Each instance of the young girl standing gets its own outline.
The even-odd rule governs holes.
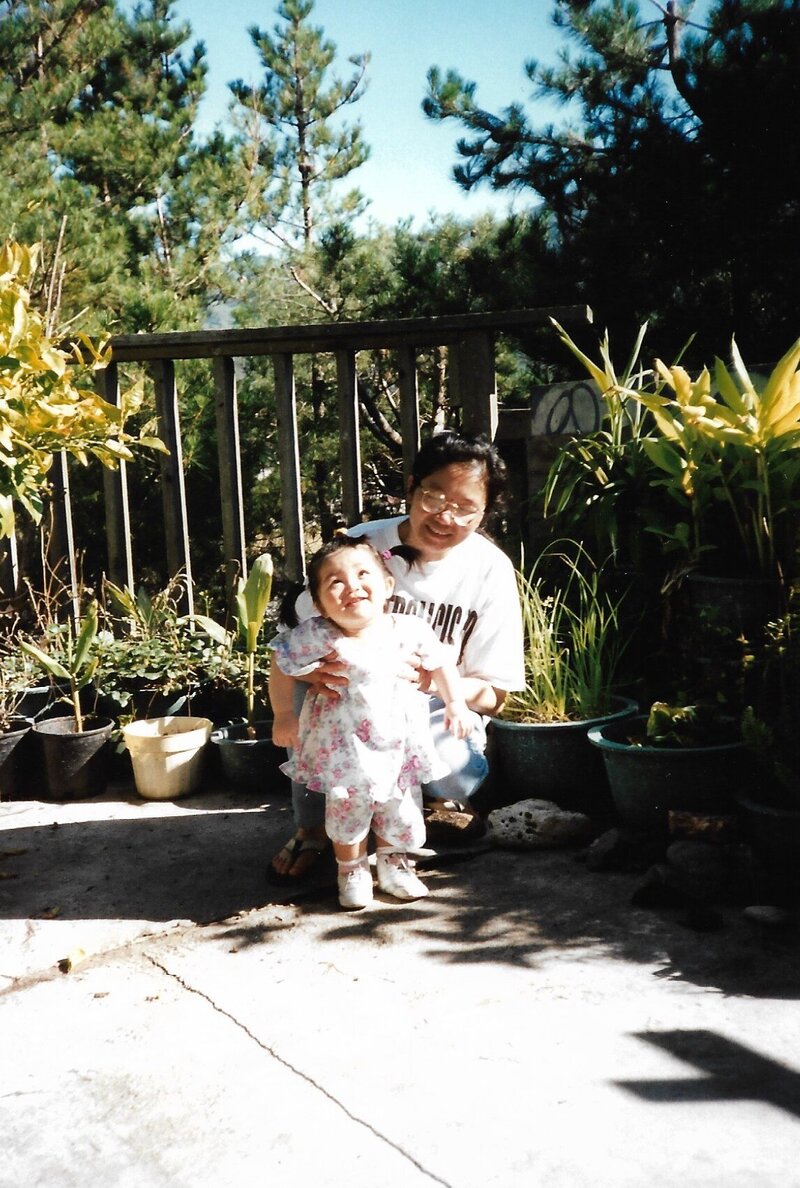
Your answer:
[[[395,583],[382,558],[365,538],[339,536],[317,552],[309,564],[308,585],[318,614],[270,642],[274,655],[269,689],[274,718],[273,741],[294,751],[283,770],[311,790],[326,793],[325,824],[337,858],[339,902],[344,908],[362,908],[372,901],[373,889],[367,854],[368,834],[375,830],[377,882],[383,892],[403,900],[426,896],[428,890],[416,875],[407,851],[424,844],[425,835],[420,784],[445,774],[432,745],[427,700],[414,685],[397,677],[400,661],[411,651],[419,653],[444,703],[446,729],[464,739],[473,726],[452,657],[430,627],[416,616],[389,614],[385,609]],[[337,699],[310,687],[298,718],[293,706],[293,678],[308,674],[333,654],[348,665],[349,682]]]

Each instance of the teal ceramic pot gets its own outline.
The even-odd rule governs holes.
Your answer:
[[[550,800],[566,810],[583,812],[592,817],[605,817],[609,809],[609,794],[602,758],[588,740],[589,729],[607,722],[618,722],[633,717],[638,708],[636,701],[617,697],[612,712],[604,716],[582,721],[558,723],[516,723],[497,718],[491,721],[493,780],[498,803],[508,804],[528,798]]]
[[[637,745],[629,741],[631,736],[644,735],[647,717],[636,717],[628,721],[595,726],[588,731],[589,742],[602,754],[612,799],[621,824],[635,832],[667,836],[670,811],[686,811],[696,813],[729,813],[735,810],[734,793],[750,779],[749,756],[742,741],[736,741],[711,746],[681,747]]]

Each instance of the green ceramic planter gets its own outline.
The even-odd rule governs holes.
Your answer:
[[[747,781],[750,768],[743,742],[734,742],[704,747],[634,746],[628,736],[645,733],[647,717],[636,717],[627,722],[618,722],[595,726],[588,733],[589,742],[602,754],[612,799],[621,824],[636,832],[667,835],[670,811],[687,811],[697,813],[729,813],[735,808],[734,793]]]
[[[506,804],[529,798],[549,800],[568,810],[583,812],[591,816],[604,816],[609,806],[609,796],[602,759],[589,742],[588,733],[591,728],[606,722],[616,722],[632,717],[638,709],[637,702],[618,697],[613,713],[584,721],[559,723],[516,723],[497,718],[491,724],[496,770],[496,784]]]

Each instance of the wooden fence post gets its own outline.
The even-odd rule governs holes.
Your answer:
[[[134,577],[127,479],[126,462],[122,459],[117,470],[103,467],[103,481],[106,516],[106,534],[109,578],[118,586],[134,589]],[[118,407],[120,402],[118,372],[118,365],[112,361],[96,378],[97,391],[106,401]]]
[[[419,406],[418,381],[415,349],[409,345],[398,349],[397,354],[400,402],[400,412],[403,458],[403,489],[406,493],[416,457],[420,447]]]
[[[226,571],[226,585],[228,592],[232,594],[237,577],[247,578],[247,566],[242,477],[239,441],[238,404],[234,360],[229,357],[216,357],[214,361],[214,380],[223,541],[223,548]]]
[[[160,359],[152,363],[160,437],[169,451],[168,456],[160,455],[160,460],[167,559],[170,579],[183,572],[185,576],[185,589],[179,601],[183,613],[192,615],[194,610],[187,511],[174,363],[169,359]]]
[[[339,350],[336,354],[338,405],[340,424],[340,454],[343,512],[348,526],[360,522],[363,512],[361,477],[361,457],[359,432],[357,381],[355,351]]]
[[[485,434],[491,441],[495,437],[498,421],[494,345],[493,334],[482,331],[469,333],[458,340],[451,349],[451,384],[454,388],[455,403],[462,408],[462,430],[470,434]]]
[[[275,383],[282,517],[287,574],[292,581],[299,582],[305,578],[304,538],[303,515],[301,497],[299,450],[293,358],[292,354],[282,353],[273,357]]]

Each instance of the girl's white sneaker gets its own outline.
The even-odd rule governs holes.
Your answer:
[[[427,896],[429,892],[428,888],[418,877],[413,868],[413,863],[404,852],[379,853],[376,857],[377,878],[379,887],[384,893],[402,900],[412,900]]]
[[[373,886],[372,875],[368,865],[360,863],[348,869],[339,869],[337,880],[340,907],[350,910],[364,908],[373,902]]]

